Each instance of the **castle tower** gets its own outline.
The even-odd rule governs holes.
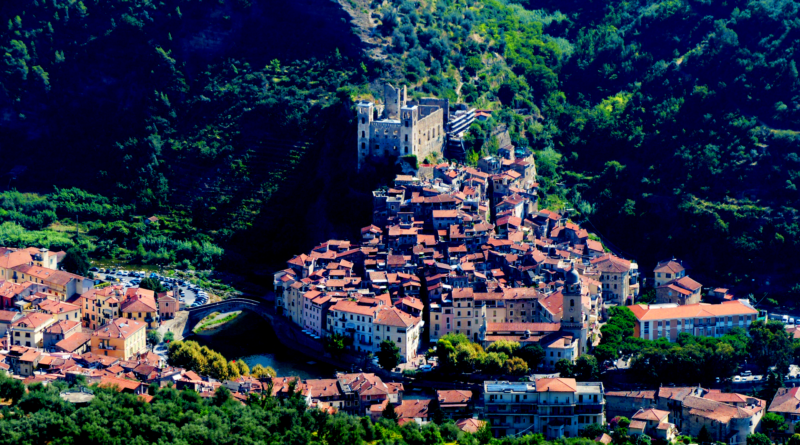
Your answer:
[[[415,106],[411,107],[405,105],[401,110],[401,123],[400,134],[402,150],[400,154],[401,156],[410,155],[417,155],[419,148],[419,137],[416,130],[416,125],[419,119],[419,109]]]
[[[561,324],[562,330],[570,333],[579,340],[579,356],[587,352],[588,325],[581,300],[582,300],[582,284],[578,273],[573,262],[572,268],[566,275],[565,283],[563,293],[563,308]]]
[[[356,104],[357,110],[357,115],[358,123],[357,127],[358,131],[358,168],[360,168],[367,157],[370,149],[370,128],[373,121],[373,114],[374,104],[371,102],[365,101],[361,101]]]
[[[389,119],[397,119],[402,107],[405,107],[407,100],[407,89],[405,86],[401,88],[396,88],[388,82],[384,86],[384,94],[385,110],[384,108],[385,117]]]

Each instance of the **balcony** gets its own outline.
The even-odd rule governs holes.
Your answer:
[[[604,409],[604,404],[587,404],[577,405],[575,408],[575,414],[601,414]]]
[[[98,349],[105,350],[116,350],[117,348],[117,347],[109,345],[100,344],[98,347]]]
[[[540,415],[545,416],[562,416],[566,415],[570,416],[573,415],[573,407],[551,407],[549,410],[547,409],[540,410]]]

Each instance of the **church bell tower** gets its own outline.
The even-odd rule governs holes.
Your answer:
[[[582,303],[582,296],[583,292],[581,280],[573,262],[571,270],[566,275],[565,283],[563,293],[563,310],[561,323],[561,327],[563,331],[573,334],[573,337],[578,339],[579,343],[579,355],[587,353],[588,329],[588,317],[585,313]]]

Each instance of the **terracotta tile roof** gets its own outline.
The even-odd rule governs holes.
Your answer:
[[[769,412],[793,414],[800,414],[800,387],[796,387],[792,388],[780,388],[775,395],[768,409]]]
[[[371,373],[357,373],[355,374],[340,374],[337,379],[341,385],[347,385],[361,396],[371,395],[370,396],[394,394],[399,389],[395,386],[390,386],[382,381],[381,378]]]
[[[23,315],[19,312],[12,311],[0,310],[0,323],[10,323],[18,316]]]
[[[438,400],[441,405],[456,404],[464,404],[468,403],[472,400],[473,396],[473,392],[465,390],[437,390],[437,396]]]
[[[18,266],[31,263],[33,259],[29,253],[23,250],[14,250],[3,248],[3,250],[0,254],[0,268],[5,269],[11,269]]]
[[[100,382],[98,386],[110,388],[114,387],[120,392],[126,390],[135,390],[142,384],[139,382],[134,380],[130,380],[122,378],[107,376],[101,377]]]
[[[395,409],[399,419],[406,419],[410,420],[417,419],[428,419],[428,406],[431,400],[429,399],[419,399],[417,400],[403,400],[401,404]]]
[[[682,401],[688,396],[694,393],[698,389],[694,387],[660,387],[658,390],[658,397],[673,400]]]
[[[676,284],[686,289],[693,291],[700,289],[702,285],[688,276],[686,276],[676,280]]]
[[[629,429],[632,430],[644,430],[646,426],[646,422],[639,420],[633,420],[630,422]]]
[[[683,266],[679,263],[673,260],[669,260],[658,263],[654,270],[654,272],[672,273],[676,274],[681,272],[685,270]]]
[[[46,313],[53,314],[59,314],[67,312],[80,311],[80,306],[72,304],[54,300],[46,300],[38,304],[38,308],[42,311]]]
[[[652,408],[647,409],[641,409],[635,413],[632,419],[649,421],[653,421],[660,422],[670,415],[668,411],[659,410]]]
[[[684,409],[689,408],[689,414],[701,417],[712,419],[722,423],[728,423],[731,419],[738,418],[742,419],[752,417],[759,412],[766,403],[759,399],[754,399],[758,404],[752,407],[742,408],[711,400],[694,396],[688,396],[683,400]]]
[[[586,245],[588,249],[593,251],[602,252],[604,250],[600,241],[593,240],[591,239],[587,239],[586,241]]]
[[[687,296],[692,294],[692,292],[688,290],[678,286],[674,284],[666,284],[658,287],[661,288],[665,288],[678,293],[682,295]]]
[[[40,327],[54,322],[52,315],[45,314],[41,313],[29,313],[11,324],[12,328],[18,327],[33,328],[35,329]]]
[[[61,320],[48,327],[45,332],[52,334],[63,334],[73,329],[80,324],[79,322],[74,320]]]
[[[338,302],[329,308],[329,313],[340,312],[349,313],[374,317],[376,312],[379,308],[377,304],[367,303],[362,299],[358,301],[344,300]]]
[[[398,303],[411,308],[421,311],[424,309],[424,305],[421,300],[413,297],[406,297],[401,300]]]
[[[456,422],[456,426],[463,431],[469,433],[476,433],[484,426],[486,422],[482,420],[471,418],[467,418],[465,419],[461,419]]]
[[[631,266],[631,262],[620,258],[610,254],[606,254],[602,256],[591,260],[591,264],[595,265],[601,272],[614,273],[623,273],[629,271]]]
[[[341,392],[339,388],[337,379],[311,379],[305,381],[308,395],[313,398],[323,398],[341,395]]]
[[[544,378],[542,379],[538,379],[535,383],[537,392],[577,392],[577,384],[575,379],[569,378]]]
[[[71,280],[83,280],[85,277],[63,271],[44,268],[39,266],[25,265],[20,265],[12,268],[13,270],[33,276],[47,283],[50,283],[62,286],[66,286]]]
[[[596,442],[599,442],[605,445],[606,445],[610,444],[613,440],[613,438],[609,435],[607,433],[603,433],[602,435],[596,438],[595,439]]]
[[[606,397],[618,397],[639,398],[643,399],[654,400],[655,398],[656,390],[650,391],[606,391],[605,394]]]
[[[542,332],[556,332],[560,330],[560,323],[487,323],[486,332],[521,332],[530,331],[531,333]]]
[[[121,338],[126,339],[141,330],[147,329],[145,323],[140,321],[129,319],[118,318],[94,331],[92,335],[101,338]]]
[[[732,404],[746,404],[749,397],[741,394],[735,393],[724,393],[719,390],[715,390],[711,389],[707,394],[703,395],[703,398],[720,402]]]
[[[539,300],[542,306],[549,312],[554,315],[558,315],[562,313],[563,305],[563,294],[560,292],[556,292],[545,297]]]
[[[717,317],[735,315],[757,315],[758,311],[746,304],[741,300],[734,300],[718,304],[713,304],[699,303],[674,307],[661,307],[637,304],[630,306],[630,308],[639,321],[672,319],[712,317]]]
[[[157,306],[154,292],[151,290],[136,288],[129,288],[126,293],[127,301],[124,302],[121,307],[121,311],[129,313],[136,312],[140,312],[144,313],[157,311]]]

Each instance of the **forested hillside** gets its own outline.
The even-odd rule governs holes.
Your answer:
[[[27,0],[0,4],[0,44],[5,50],[0,81],[0,156],[0,187],[51,193],[50,184],[87,189],[128,210],[119,218],[130,225],[151,214],[166,215],[167,230],[146,234],[140,225],[115,238],[95,229],[95,255],[158,262],[190,261],[205,267],[203,248],[175,259],[163,254],[171,244],[196,239],[225,249],[222,263],[231,269],[266,270],[327,236],[346,237],[370,221],[368,191],[380,174],[363,178],[353,173],[351,98],[379,97],[379,83],[388,80],[408,85],[413,96],[436,95],[494,111],[493,119],[474,125],[467,140],[469,163],[497,148],[489,133],[498,122],[508,124],[514,145],[534,148],[544,206],[563,211],[595,228],[611,246],[649,269],[655,261],[675,255],[686,260],[702,283],[732,287],[741,295],[800,296],[800,268],[790,259],[799,247],[800,105],[797,65],[798,5],[793,1],[698,0],[634,1],[464,0],[352,0],[342,2],[377,49],[366,59],[340,5],[327,1],[278,2],[273,0],[55,1]],[[50,225],[0,215],[0,221],[12,221],[30,230],[47,230]],[[62,210],[58,222],[75,222]],[[149,244],[145,235],[169,240]],[[112,239],[128,240],[118,248]]]
[[[272,236],[252,233],[253,224],[268,232],[293,224],[294,208],[302,212],[309,206],[297,199],[274,220],[275,207],[268,204],[281,189],[298,182],[298,167],[325,151],[327,131],[348,126],[350,96],[348,88],[366,81],[366,66],[359,63],[358,41],[351,33],[342,10],[331,2],[227,1],[206,0],[128,1],[116,0],[2,2],[0,44],[5,49],[0,79],[0,155],[0,187],[47,195],[4,194],[0,203],[0,239],[8,245],[34,244],[61,249],[77,242],[95,256],[139,263],[188,264],[203,268],[224,263],[233,270],[254,255],[248,250],[268,244]],[[233,235],[250,230],[241,255]],[[158,214],[160,224],[145,226],[143,219]],[[262,250],[259,262],[275,261]],[[71,232],[86,233],[79,241],[71,239]],[[221,262],[223,245],[230,261]],[[345,159],[337,163],[352,170]],[[304,182],[320,185],[308,176]],[[287,254],[283,251],[272,254],[277,258]]]

